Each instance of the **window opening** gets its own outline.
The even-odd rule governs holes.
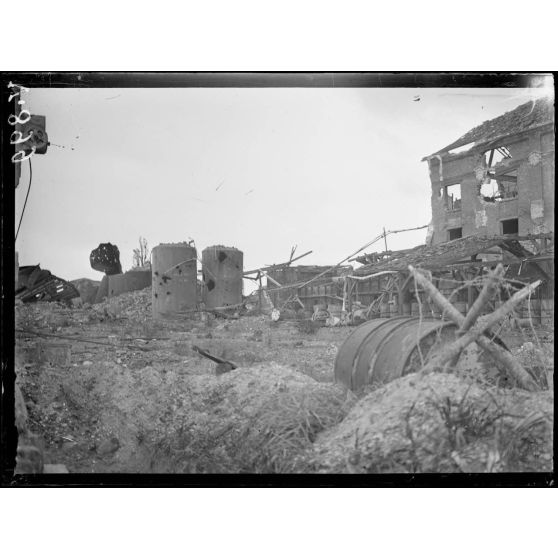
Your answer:
[[[508,220],[503,220],[501,221],[502,225],[502,233],[503,235],[512,234],[518,234],[519,230],[518,225],[518,219],[510,219]]]
[[[449,236],[449,240],[453,240],[455,239],[462,238],[462,228],[456,228],[452,229],[448,229]]]
[[[506,146],[501,146],[491,149],[493,150],[486,151],[484,155],[485,159],[485,163],[489,170],[491,170],[505,159],[511,159],[512,155]]]
[[[497,176],[489,174],[479,186],[479,193],[485,202],[498,202],[507,199],[518,198],[517,179],[517,169],[514,170]]]
[[[461,209],[461,183],[446,186],[446,207],[451,210],[457,210]]]

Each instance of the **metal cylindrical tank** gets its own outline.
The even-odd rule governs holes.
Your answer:
[[[196,288],[197,282],[197,249],[186,243],[178,243],[174,244],[161,244],[153,248],[152,253],[152,313],[154,319],[172,317],[185,311],[195,309],[197,302]]]
[[[336,381],[355,391],[368,384],[384,384],[409,373],[418,370],[427,359],[430,351],[455,339],[456,325],[450,322],[416,317],[378,318],[365,323],[353,331],[340,348],[337,354],[334,372]],[[497,338],[499,344],[506,346]]]
[[[220,246],[212,246],[204,249],[202,253],[202,269],[204,285],[203,298],[206,308],[210,309],[239,304],[242,302],[243,272],[243,253],[235,248]]]

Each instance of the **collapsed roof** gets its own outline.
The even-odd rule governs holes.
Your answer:
[[[525,103],[498,117],[486,121],[472,129],[455,141],[442,149],[422,159],[423,161],[437,155],[471,144],[471,147],[476,147],[493,142],[499,139],[530,130],[554,122],[554,99],[547,97],[542,97]]]
[[[383,271],[408,271],[408,265],[424,269],[435,270],[446,268],[464,261],[471,264],[475,262],[473,258],[478,254],[487,252],[496,247],[502,248],[521,260],[533,259],[533,254],[523,246],[519,240],[508,235],[502,236],[497,235],[493,236],[469,236],[434,245],[421,245],[409,250],[393,252],[373,263],[368,263],[354,271],[354,275],[361,276]],[[371,255],[365,255],[356,259],[361,263],[365,263],[371,260]]]

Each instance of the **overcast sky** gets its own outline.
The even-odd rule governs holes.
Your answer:
[[[34,89],[23,96],[31,113],[45,115],[51,145],[45,155],[32,156],[33,174],[32,188],[17,243],[20,265],[36,264],[69,281],[83,276],[99,280],[103,275],[89,267],[89,253],[102,241],[118,245],[124,270],[132,268],[132,252],[142,235],[150,245],[194,239],[199,251],[217,243],[243,250],[245,269],[285,261],[293,245],[298,245],[298,253],[313,250],[300,264],[335,264],[383,231],[427,225],[431,217],[428,165],[420,159],[450,143],[473,127],[529,100],[533,90],[503,89],[330,89],[322,88],[208,89],[67,89]],[[389,249],[408,248],[425,242],[426,230],[388,236]],[[16,226],[20,216],[29,178],[29,166],[25,162],[16,196]],[[383,241],[366,251],[383,250]]]

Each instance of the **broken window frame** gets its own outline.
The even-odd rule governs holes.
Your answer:
[[[499,146],[493,147],[483,153],[484,160],[486,167],[490,170],[495,169],[503,160],[514,159],[511,153],[507,147],[503,145]],[[495,155],[499,160],[494,160]]]
[[[445,206],[448,211],[461,211],[462,203],[462,199],[461,182],[448,184],[443,186],[443,192],[444,202]],[[449,189],[454,187],[458,187],[458,198],[454,198],[453,194],[450,194]]]
[[[517,177],[517,169],[512,169],[504,173],[496,174],[488,173],[486,177],[478,186],[478,194],[484,202],[494,203],[518,198]],[[494,182],[496,187],[493,186],[492,193],[482,189]]]
[[[514,158],[506,145],[500,145],[487,150],[483,154],[483,161],[486,172],[484,178],[478,185],[478,195],[483,202],[494,203],[518,198],[517,179],[517,175],[518,167],[515,165],[511,166],[508,164],[501,165],[502,161],[508,161]],[[494,182],[492,185],[492,191],[487,191],[486,186]],[[496,156],[499,160],[494,160]]]

